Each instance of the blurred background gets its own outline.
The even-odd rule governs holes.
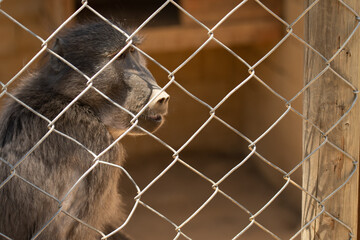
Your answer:
[[[175,73],[175,80],[186,90],[213,108],[234,88],[249,76],[248,67],[215,41],[211,41],[193,58]],[[170,2],[139,33],[144,39],[141,49],[171,72],[175,70],[201,46],[209,37],[206,29]],[[250,65],[254,64],[264,57],[286,34],[286,26],[255,1],[248,1],[224,21],[214,32],[215,37]],[[214,192],[210,183],[183,164],[177,163],[141,197],[144,202],[179,226],[198,209]],[[214,118],[180,153],[181,160],[216,182],[241,161],[251,152],[248,147],[249,143]],[[216,110],[216,115],[253,141],[263,134],[287,109],[284,102],[254,78],[246,83]],[[250,159],[227,178],[221,185],[221,189],[253,214],[260,210],[280,189],[286,183],[282,174],[254,154]],[[290,37],[255,69],[257,76],[285,99],[290,100],[303,87],[303,63],[304,47],[294,37]],[[249,214],[224,196],[219,194],[181,230],[193,239],[232,239],[250,223]],[[41,37],[45,39],[82,5],[80,0],[3,0],[0,8]],[[208,108],[192,98],[175,83],[166,90],[171,95],[169,112],[166,123],[155,135],[174,149],[179,150],[210,116]],[[302,159],[302,120],[295,113],[290,113],[256,145],[256,150],[268,161],[287,172],[294,168]],[[173,152],[150,136],[132,137],[127,135],[122,141],[127,150],[126,169],[142,190],[173,161]],[[0,13],[0,81],[6,84],[41,48],[42,42]],[[299,230],[301,218],[301,192],[290,184],[280,196],[262,213],[257,217],[257,221],[282,239],[289,238]],[[88,4],[108,19],[118,19],[135,29],[141,24],[165,2],[164,0],[89,0]],[[148,240],[174,239],[176,232],[171,224],[140,204],[124,231],[135,239]],[[178,0],[178,4],[208,28],[212,28],[227,14],[241,2],[240,0]],[[304,10],[304,1],[294,0],[261,0],[264,5],[288,23],[292,23]],[[124,196],[127,213],[131,210],[137,193],[132,183],[124,176],[121,191]],[[239,239],[273,239],[271,235],[254,224]],[[161,87],[168,83],[168,73],[149,59],[148,66]],[[66,26],[99,18],[94,13],[85,8]],[[292,27],[297,36],[303,37],[303,21],[301,20]],[[301,186],[301,167],[292,174],[291,178]],[[302,97],[300,96],[292,105],[297,111],[302,112]],[[37,60],[29,69],[35,69],[39,66]],[[29,74],[32,70],[27,70],[19,79]],[[15,87],[18,79],[10,87]]]

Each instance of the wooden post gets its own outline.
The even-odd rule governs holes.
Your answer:
[[[358,216],[358,198],[359,180],[358,169],[342,188],[324,202],[325,212],[302,231],[302,240],[320,239],[325,240],[351,239],[349,235],[353,234],[352,239],[357,239]],[[330,59],[340,48],[357,25],[358,21],[353,13],[346,8],[340,1],[328,0],[321,0],[307,13],[305,21],[305,41],[322,54],[325,58]],[[304,115],[325,133],[347,112],[355,98],[355,94],[352,88],[339,77],[329,69],[304,92]],[[348,179],[354,168],[352,159],[326,142],[320,149],[303,163],[303,188],[314,196],[321,202]],[[327,134],[328,140],[350,155],[357,161],[359,157],[360,114],[359,109],[359,98],[350,112],[336,127]],[[358,89],[360,85],[360,27],[335,59],[330,64],[334,70]],[[326,68],[326,62],[310,49],[305,49],[305,84],[307,84]],[[315,150],[325,139],[315,127],[304,121],[303,142],[303,152],[305,157]],[[320,213],[322,209],[316,201],[307,194],[303,193],[302,214],[302,222],[303,226]],[[360,0],[348,0],[344,1],[358,13],[360,13]],[[308,0],[308,6],[314,1]],[[326,212],[330,213],[333,217],[329,216]],[[342,223],[349,227],[348,230]]]

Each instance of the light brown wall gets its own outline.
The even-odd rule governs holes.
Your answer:
[[[202,51],[175,75],[176,81],[202,100],[214,107],[226,94],[249,75],[246,67],[226,51],[220,48],[206,48]],[[252,78],[217,110],[216,114],[252,140],[257,138],[286,111],[285,103]],[[291,37],[266,60],[255,69],[258,76],[273,89],[289,101],[303,87],[303,45]],[[171,96],[169,113],[166,125],[156,134],[177,151],[206,120],[209,116],[209,110],[189,97],[173,84],[167,91]],[[266,136],[257,145],[257,150],[261,155],[287,172],[293,168],[301,161],[302,155],[301,149],[302,123],[301,117],[290,111],[285,118]],[[205,165],[207,155],[215,155],[224,160],[237,158],[239,162],[250,152],[247,147],[248,143],[215,120],[214,120],[188,145],[182,155],[185,161],[188,154],[196,154]],[[125,138],[128,147],[129,161],[133,159],[141,159],[145,161],[156,161],[158,152],[162,152],[170,159],[172,154],[164,147],[149,137]],[[259,46],[230,46],[233,50],[249,63],[253,64],[266,54],[276,43]],[[194,51],[194,50],[166,53],[149,53],[152,57],[172,71]],[[274,170],[255,156],[249,162],[255,163],[263,176],[270,185],[279,189],[285,182],[282,174]],[[284,18],[291,23],[302,12],[303,6],[298,0],[284,2]],[[167,74],[154,64],[150,64],[150,68],[162,87],[167,83]],[[300,206],[301,192],[294,187],[289,187],[287,195],[293,205]],[[298,111],[302,113],[302,101],[301,96],[291,105]],[[291,176],[301,186],[301,168]],[[303,32],[301,20],[294,28],[296,34],[302,36]],[[284,26],[283,37],[286,34]],[[143,151],[138,151],[140,146]]]
[[[54,30],[68,17],[73,9],[72,1],[68,0],[49,0],[51,1],[35,0],[30,1],[22,0],[18,0],[16,1],[3,1],[1,4],[1,9],[40,37],[46,39],[50,34]],[[2,14],[0,14],[0,34],[1,38],[0,49],[0,81],[5,83],[9,80],[41,49],[42,42],[38,39],[20,27]],[[34,69],[35,65],[32,66]]]

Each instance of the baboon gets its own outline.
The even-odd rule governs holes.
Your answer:
[[[120,134],[131,127],[132,116],[117,105],[122,106],[135,115],[153,98],[158,95],[148,106],[138,119],[138,125],[152,133],[159,128],[167,112],[169,95],[160,88],[146,66],[145,59],[133,46],[129,48],[89,83],[85,77],[53,54],[47,53],[41,66],[29,76],[23,79],[13,94],[18,101],[10,98],[1,113],[0,124],[0,184],[9,179],[0,189],[0,233],[16,240],[25,240],[33,238],[44,240],[84,239],[89,240],[102,238],[100,233],[74,220],[72,216],[107,234],[122,225],[124,218],[121,196],[118,192],[118,186],[121,170],[115,167],[99,163],[66,195],[83,174],[97,162],[93,154],[100,155],[99,160],[119,165],[124,162],[124,150],[120,143],[114,144],[108,151],[104,152]],[[93,22],[85,24],[81,24],[60,32],[51,49],[89,77],[96,73],[126,45],[126,37],[112,26],[104,22]],[[80,94],[82,94],[52,125],[48,123],[54,119]],[[144,132],[139,128],[135,127],[128,133],[136,135]],[[110,239],[129,239],[122,233],[118,233]],[[133,38],[134,46],[141,41],[137,38]],[[93,85],[84,93],[89,84]],[[105,94],[112,102],[99,93]]]

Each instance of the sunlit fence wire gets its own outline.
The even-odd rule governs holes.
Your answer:
[[[285,26],[287,32],[274,47],[255,63],[251,65],[218,38],[215,31],[221,25],[236,11],[251,0],[241,1],[219,21],[211,29],[193,16],[177,2],[171,0],[163,1],[165,2],[129,35],[91,7],[91,2],[82,1],[81,6],[45,40],[28,28],[26,22],[22,23],[0,8],[0,13],[31,34],[39,40],[40,50],[20,71],[7,82],[1,82],[1,98],[5,95],[13,99],[48,123],[48,131],[16,164],[12,165],[5,159],[0,159],[1,163],[9,166],[10,170],[6,179],[0,183],[1,189],[12,179],[16,177],[59,203],[59,209],[34,237],[35,240],[47,226],[55,219],[58,214],[63,213],[94,231],[100,232],[102,239],[106,239],[122,229],[131,219],[138,206],[142,205],[173,226],[175,230],[173,240],[181,237],[192,239],[190,235],[183,231],[185,225],[191,224],[193,218],[218,195],[222,195],[247,214],[249,218],[248,225],[239,231],[232,239],[238,239],[249,229],[255,225],[261,229],[274,239],[281,239],[274,232],[261,224],[257,219],[289,185],[293,185],[318,204],[321,209],[316,215],[305,221],[291,239],[299,238],[301,234],[323,215],[327,215],[346,229],[348,234],[341,239],[352,238],[355,234],[356,230],[343,220],[329,212],[326,206],[326,202],[348,183],[357,171],[358,157],[347,152],[341,147],[332,142],[328,136],[343,120],[350,113],[358,100],[358,86],[354,85],[334,69],[331,63],[344,49],[352,38],[358,31],[360,20],[359,13],[351,6],[344,1],[338,0],[337,4],[357,21],[351,32],[331,57],[327,58],[304,39],[297,35],[293,30],[295,25],[305,18],[308,13],[323,0],[316,0],[309,4],[299,16],[292,22],[288,22],[271,10],[259,0],[254,0],[259,6],[273,16],[273,20]],[[93,81],[111,62],[106,65],[92,76],[87,76],[69,62],[57,54],[49,48],[49,42],[54,39],[59,32],[84,9],[89,10],[98,17],[99,21],[105,21],[127,37],[126,45],[120,54],[130,47],[134,47],[168,74],[168,80],[161,91],[165,91],[170,85],[175,85],[198,103],[206,107],[209,112],[209,116],[190,138],[186,140],[180,148],[175,149],[163,140],[142,128],[138,124],[138,117],[147,109],[148,104],[137,114],[132,113],[112,100],[93,86]],[[77,185],[96,167],[102,164],[121,169],[124,174],[132,183],[137,192],[132,209],[123,224],[107,235],[84,222],[63,209],[62,204]],[[65,108],[53,119],[49,119],[37,112],[14,96],[8,89],[45,51],[58,58],[84,77],[87,81],[87,87]],[[76,143],[92,154],[94,158],[92,167],[87,170],[69,190],[61,200],[30,182],[17,173],[16,169],[53,132],[60,134]],[[57,120],[90,89],[94,90],[106,99],[132,116],[131,127],[99,154],[93,153],[77,140],[63,133],[56,129]],[[159,13],[168,5],[173,5],[208,33],[208,38],[184,61],[173,70],[169,70],[141,49],[133,44],[132,39]],[[216,105],[212,106],[191,93],[176,80],[177,73],[195,57],[209,42],[214,43],[228,52],[248,68],[248,76],[222,98]],[[228,172],[216,181],[208,177],[200,171],[182,160],[181,153],[193,140],[211,121],[218,121],[247,142],[250,153]],[[177,163],[181,164],[201,177],[211,184],[213,192],[183,223],[177,224],[167,216],[166,212],[160,212],[142,200],[142,196]],[[303,47],[314,53],[326,63],[323,69],[317,76],[306,83],[302,89],[289,99],[284,97],[268,85],[265,80],[257,75],[257,68],[289,38],[296,39]],[[250,81],[255,81],[261,84],[272,94],[282,101],[286,109],[262,134],[255,139],[251,139],[217,115],[217,110],[235,93]],[[174,160],[144,188],[140,188],[130,174],[121,166],[102,161],[101,156],[128,134],[134,128],[139,128],[172,152]],[[291,111],[304,121],[314,127],[324,139],[310,154],[304,156],[302,160],[291,170],[287,172],[260,154],[257,150],[257,145]],[[284,176],[284,185],[258,211],[252,212],[245,206],[240,203],[222,189],[222,183],[226,179],[253,156],[258,156],[269,168],[273,168]],[[354,96],[353,100],[341,117],[330,127],[325,131],[320,128],[318,122],[314,122],[307,116],[295,109],[292,105],[294,101],[320,79],[327,72],[331,72],[344,82]],[[353,163],[353,170],[345,177],[345,181],[339,183],[337,188],[327,195],[320,198],[292,179],[292,174],[306,163],[320,149],[324,149],[324,145],[328,145],[345,156]],[[1,238],[12,239],[1,233]]]

